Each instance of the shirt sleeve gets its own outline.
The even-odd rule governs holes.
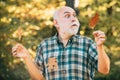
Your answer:
[[[40,71],[40,72],[44,77],[45,73],[44,70],[45,72],[44,67],[44,62],[43,57],[42,48],[41,44],[40,44],[37,49],[36,52],[35,63],[38,67]]]
[[[89,50],[89,58],[92,66],[98,71],[98,54],[96,46],[96,42],[95,44],[92,40],[90,43]]]

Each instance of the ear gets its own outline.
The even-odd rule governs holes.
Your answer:
[[[56,19],[54,20],[53,21],[54,25],[57,29],[58,26],[58,23]]]

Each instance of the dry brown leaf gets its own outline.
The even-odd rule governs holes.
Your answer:
[[[94,16],[90,19],[89,26],[91,29],[94,29],[96,25],[98,22],[99,18],[99,14],[97,13],[96,12],[95,16]]]
[[[53,58],[49,58],[48,61],[47,68],[48,66],[48,71],[51,72],[53,70],[57,70],[58,69],[58,65],[57,60],[55,57],[51,57]]]

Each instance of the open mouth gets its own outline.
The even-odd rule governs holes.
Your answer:
[[[79,26],[77,24],[73,24],[72,26]]]

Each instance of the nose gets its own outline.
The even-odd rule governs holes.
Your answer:
[[[71,19],[72,22],[75,22],[76,21],[76,17],[72,16]]]

